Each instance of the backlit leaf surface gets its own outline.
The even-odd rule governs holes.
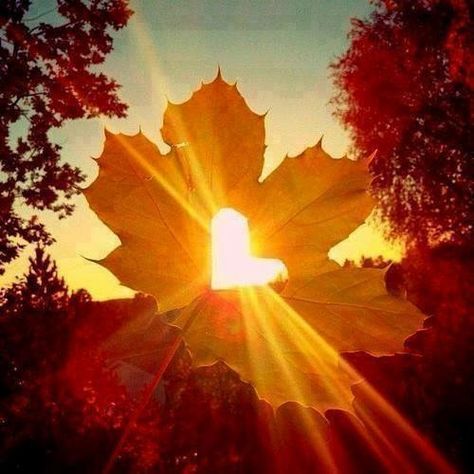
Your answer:
[[[361,350],[379,353],[401,351],[403,340],[421,325],[422,315],[408,302],[389,295],[385,290],[383,270],[342,268],[326,257],[330,248],[345,238],[363,222],[373,206],[366,191],[370,177],[365,162],[331,158],[318,143],[296,157],[288,157],[263,182],[259,182],[265,148],[264,116],[252,112],[236,87],[225,82],[219,74],[213,82],[203,85],[185,104],[168,104],[161,134],[171,150],[165,154],[141,133],[131,136],[106,132],[105,146],[99,161],[99,177],[85,192],[90,206],[120,239],[121,245],[100,262],[128,287],[155,295],[162,312],[180,308],[175,324],[186,329],[184,337],[191,350],[196,366],[223,360],[256,388],[259,394],[276,406],[290,399],[321,409],[336,406],[350,406],[350,385],[355,377],[340,366],[339,352]],[[233,207],[249,219],[253,249],[255,256],[278,258],[286,264],[289,274],[288,284],[280,295],[269,288],[244,288],[233,291],[210,291],[210,219],[222,207]],[[153,347],[142,347],[149,357],[153,357]],[[138,350],[123,343],[124,353]]]

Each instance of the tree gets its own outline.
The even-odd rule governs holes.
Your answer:
[[[42,247],[36,247],[34,254],[29,260],[30,266],[27,274],[24,275],[23,281],[16,282],[8,289],[0,292],[0,301],[2,309],[8,313],[15,312],[27,308],[30,310],[57,310],[65,306],[69,300],[68,289],[63,278],[59,277],[56,264],[44,250]]]
[[[0,6],[0,217],[2,224],[0,231],[0,273],[6,264],[16,258],[26,243],[51,243],[52,238],[36,217],[27,218],[25,212],[18,212],[19,207],[28,207],[34,211],[53,210],[61,218],[71,214],[73,207],[69,199],[79,191],[78,186],[84,178],[80,170],[60,160],[61,146],[51,140],[50,131],[63,125],[67,120],[96,117],[100,115],[124,117],[127,106],[117,98],[118,83],[97,70],[97,65],[103,63],[113,44],[110,30],[119,30],[125,26],[132,12],[128,7],[128,0],[57,0],[55,11],[44,12],[55,17],[49,24],[41,20],[46,16],[28,17],[32,0],[4,0]]]
[[[377,200],[379,215],[388,226],[388,237],[405,240],[407,250],[401,263],[392,265],[387,272],[386,283],[392,292],[402,292],[428,315],[424,328],[406,340],[405,347],[409,353],[378,357],[365,353],[349,353],[346,358],[370,383],[450,458],[461,471],[472,470],[471,446],[474,386],[472,298],[474,284],[472,270],[474,169],[472,153],[474,142],[472,125],[474,116],[474,2],[470,0],[375,0],[373,13],[365,20],[354,20],[348,50],[333,66],[337,94],[334,100],[337,114],[352,134],[355,151],[362,156],[377,149],[371,168],[374,178],[372,190]],[[382,414],[370,411],[364,392],[355,385],[353,389],[357,414],[370,413],[372,422],[391,437]]]
[[[474,197],[474,172],[472,152],[474,148],[474,135],[472,127],[474,116],[474,5],[472,0],[375,0],[373,13],[365,20],[355,19],[352,26],[349,49],[332,65],[337,94],[333,100],[336,107],[336,113],[351,133],[356,153],[364,157],[376,150],[378,151],[370,167],[375,177],[371,188],[377,200],[379,216],[389,225],[389,237],[402,239],[410,246],[434,246],[447,242],[464,245],[472,242],[474,217],[472,204]]]
[[[15,368],[13,381],[28,374],[37,373],[40,367],[55,367],[59,360],[58,355],[66,353],[68,348],[71,318],[70,309],[80,306],[91,299],[85,289],[71,295],[63,279],[58,274],[56,264],[39,246],[30,260],[28,271],[17,281],[0,291],[0,320],[2,337],[0,366]],[[8,370],[4,370],[3,374],[8,374]]]
[[[100,472],[134,406],[134,400],[130,398],[115,372],[108,365],[101,344],[106,336],[115,330],[119,323],[126,323],[132,314],[147,306],[147,302],[140,299],[93,303],[85,289],[71,294],[64,281],[57,273],[56,263],[39,247],[31,259],[27,273],[11,286],[0,290],[0,472]],[[122,458],[122,464],[134,464],[128,472],[145,472],[138,467],[153,461],[157,436],[156,424],[160,421],[156,409],[151,406]]]

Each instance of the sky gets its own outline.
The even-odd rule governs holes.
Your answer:
[[[97,165],[92,158],[100,156],[104,140],[103,125],[115,132],[134,134],[139,128],[165,152],[166,148],[159,135],[167,98],[175,103],[186,101],[202,82],[212,81],[219,66],[224,79],[229,82],[237,81],[239,89],[251,108],[258,113],[268,112],[265,123],[267,149],[263,174],[268,174],[287,154],[296,155],[323,137],[323,148],[333,156],[339,157],[348,152],[350,144],[348,136],[334,117],[329,100],[334,93],[328,65],[348,47],[347,35],[352,17],[365,17],[371,9],[368,0],[310,0],[304,1],[268,0],[197,0],[191,1],[131,0],[131,6],[135,13],[126,28],[115,34],[114,50],[100,69],[121,83],[120,96],[129,106],[128,118],[113,120],[83,120],[70,122],[51,136],[62,145],[63,159],[80,167],[87,174],[87,183],[93,182],[97,174]],[[84,197],[79,195],[75,200],[77,209],[71,217],[60,221],[51,213],[42,213],[41,218],[57,241],[49,250],[71,289],[86,288],[95,299],[131,296],[134,292],[122,286],[112,274],[91,260],[100,260],[119,244],[119,240],[90,210]],[[357,256],[366,248],[373,252],[383,248],[386,255],[390,256],[389,250],[375,233],[362,228],[332,254],[340,259],[345,255]],[[10,266],[0,283],[7,284],[26,270],[28,251]],[[30,15],[50,10],[55,3],[51,0],[37,0]],[[53,12],[46,16],[42,20],[55,20]]]

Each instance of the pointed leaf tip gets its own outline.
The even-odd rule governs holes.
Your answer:
[[[87,257],[84,255],[80,254],[79,257],[89,262],[99,264],[104,260],[102,259],[96,259]]]
[[[105,126],[104,127],[104,134],[105,138],[113,138],[111,137],[115,136],[115,134]]]
[[[364,157],[359,161],[363,162],[368,168],[372,162],[377,154],[378,150],[379,149],[375,149],[368,157]]]
[[[170,99],[167,95],[165,95],[166,107],[166,109],[170,107],[174,107],[180,105],[179,103],[173,102]]]

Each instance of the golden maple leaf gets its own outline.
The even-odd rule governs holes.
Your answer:
[[[373,206],[366,190],[370,178],[366,162],[331,158],[318,143],[293,159],[289,157],[261,183],[258,179],[262,171],[265,146],[264,116],[251,111],[235,86],[227,83],[218,75],[213,82],[204,85],[186,102],[178,105],[169,103],[164,116],[162,136],[171,149],[165,155],[141,133],[131,136],[106,132],[105,146],[100,158],[98,179],[85,191],[90,206],[120,239],[121,245],[100,262],[127,286],[156,296],[162,312],[181,307],[173,324],[186,329],[185,338],[197,366],[222,360],[255,386],[259,395],[276,406],[290,399],[319,409],[350,405],[350,388],[354,375],[341,368],[339,358],[340,351],[364,350],[380,354],[401,350],[403,340],[420,326],[422,314],[408,302],[386,294],[383,270],[342,268],[327,258],[328,251],[362,223]],[[257,243],[257,255],[281,259],[288,267],[289,281],[280,296],[268,288],[213,292],[209,290],[210,272],[210,220],[220,208],[236,209],[249,219],[252,242]],[[148,340],[145,327],[142,340]]]

